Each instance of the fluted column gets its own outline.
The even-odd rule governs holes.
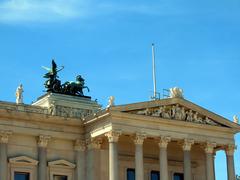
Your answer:
[[[170,137],[160,137],[159,147],[160,149],[159,155],[160,165],[160,179],[163,180],[168,180],[168,163],[167,150],[167,146],[171,139]]]
[[[7,145],[9,140],[9,136],[13,133],[10,131],[1,131],[0,134],[0,179],[3,180],[7,180],[7,173],[8,175],[7,166]]]
[[[135,176],[137,180],[144,180],[144,170],[143,153],[143,144],[144,140],[146,137],[146,135],[142,134],[136,134],[136,136],[134,140],[135,146],[135,175],[137,176]]]
[[[118,155],[117,144],[119,137],[121,133],[116,131],[112,131],[106,134],[107,138],[108,136],[109,144],[109,180],[118,180]]]
[[[194,141],[189,139],[185,139],[183,143],[183,146],[182,146],[184,154],[184,180],[190,180],[192,179],[191,166],[191,147],[194,142]]]
[[[51,137],[46,135],[40,135],[38,139],[38,158],[39,162],[38,169],[38,180],[46,180],[47,178],[47,146],[49,141]]]
[[[76,180],[85,180],[86,178],[86,172],[85,174],[86,170],[85,164],[86,162],[85,158],[86,144],[84,140],[77,139],[79,140],[76,140],[74,148],[75,150],[75,156],[76,168],[75,170]]]
[[[92,139],[88,140],[87,145],[87,174],[86,172],[87,178],[85,179],[90,180],[99,180],[100,160],[100,152],[102,141],[102,139],[100,138],[94,138],[96,139]]]
[[[228,145],[225,151],[227,156],[227,168],[228,180],[234,180],[236,179],[235,174],[234,159],[234,151],[236,147],[234,146],[236,145],[231,144],[229,145]]]
[[[214,163],[213,158],[214,148],[216,147],[216,143],[207,142],[205,146],[206,162],[206,180],[213,180],[214,178],[214,166],[213,161]]]

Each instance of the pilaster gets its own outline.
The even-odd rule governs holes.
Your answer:
[[[0,131],[0,179],[7,180],[7,144],[9,140],[9,138],[12,134],[12,132],[10,131]]]
[[[47,147],[49,140],[50,142],[51,136],[45,135],[40,135],[38,138],[37,144],[38,146],[38,158],[39,162],[38,171],[38,180],[46,180],[47,178]]]
[[[75,170],[76,180],[81,180],[86,179],[86,152],[85,152],[87,148],[86,143],[87,142],[81,139],[77,139],[74,144],[75,154],[76,169]]]

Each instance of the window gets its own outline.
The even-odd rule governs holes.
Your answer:
[[[129,168],[127,170],[127,180],[135,180],[135,169]]]
[[[14,180],[30,180],[30,174],[25,172],[14,172]]]
[[[37,167],[38,161],[35,160],[29,157],[25,156],[17,156],[19,157],[14,157],[9,159],[10,170],[10,174],[9,180],[37,180]]]
[[[76,166],[76,165],[68,161],[61,159],[59,160],[48,162],[49,172],[50,177],[49,180],[73,180],[74,174],[74,170]]]
[[[184,180],[184,176],[183,173],[174,173],[174,180]]]
[[[53,179],[56,180],[68,180],[67,176],[61,175],[54,175]]]
[[[151,171],[151,180],[160,180],[160,175],[159,171]]]

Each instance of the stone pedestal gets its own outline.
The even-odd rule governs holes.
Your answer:
[[[41,97],[35,102],[32,105],[48,108],[48,113],[52,115],[54,115],[66,117],[79,118],[83,118],[88,115],[96,112],[100,110],[102,108],[101,107],[96,101],[92,101],[90,98],[74,96],[61,94],[53,93],[48,93]]]

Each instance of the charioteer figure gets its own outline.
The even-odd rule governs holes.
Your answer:
[[[60,71],[65,68],[63,66],[59,69],[58,70],[57,65],[53,59],[52,62],[52,66],[51,68],[45,67],[44,66],[42,67],[48,71],[43,77],[47,79],[44,84],[47,92],[59,93],[63,94],[79,96],[83,97],[87,97],[88,96],[84,96],[83,89],[86,88],[88,91],[89,93],[89,89],[86,85],[85,87],[85,83],[84,77],[83,79],[81,75],[79,75],[76,77],[76,81],[68,81],[63,84],[61,84],[61,81],[57,78],[59,78],[57,74]]]

